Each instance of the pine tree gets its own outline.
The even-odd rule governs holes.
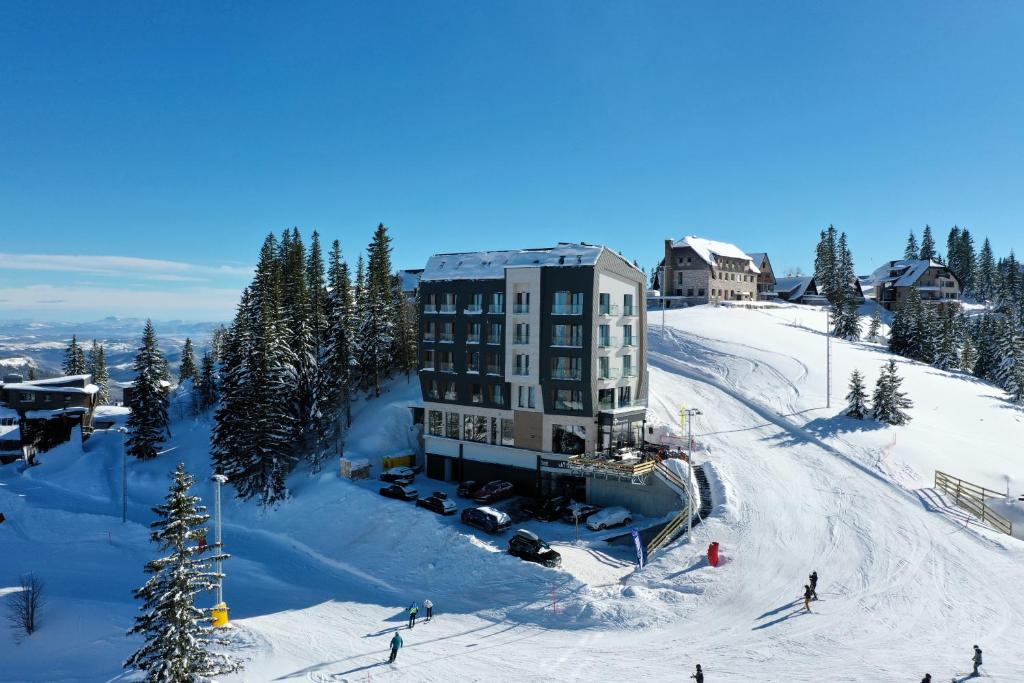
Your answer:
[[[390,259],[391,241],[384,224],[379,224],[368,250],[365,290],[360,305],[360,316],[358,334],[361,353],[360,364],[367,387],[372,387],[376,396],[380,396],[382,380],[389,375],[394,366],[395,329],[394,310],[394,297],[401,294],[395,291]]]
[[[1013,394],[1016,389],[1015,384],[1020,366],[1024,364],[1024,338],[1020,333],[1015,322],[1007,317],[1003,317],[997,324],[996,354],[998,359],[991,377],[1001,388]]]
[[[203,526],[210,519],[198,497],[189,494],[195,480],[180,463],[172,476],[172,483],[164,503],[153,508],[158,517],[150,526],[153,530],[151,539],[165,555],[146,564],[145,571],[151,575],[146,584],[135,592],[135,597],[143,602],[136,624],[128,633],[144,635],[145,644],[124,663],[125,668],[133,667],[145,672],[147,681],[163,683],[180,683],[196,680],[200,677],[227,673],[238,670],[238,665],[226,656],[212,652],[211,646],[228,644],[217,638],[211,625],[210,610],[196,607],[195,601],[198,594],[213,590],[222,576],[212,570],[212,562],[229,558],[219,549],[199,542],[208,534]]]
[[[818,284],[819,293],[826,297],[831,303],[835,304],[837,282],[840,276],[840,257],[837,241],[837,231],[832,224],[827,229],[820,232],[820,240],[816,250],[814,281]]]
[[[960,281],[962,291],[971,295],[975,294],[976,280],[977,258],[975,251],[973,238],[968,229],[964,228],[961,232],[960,237],[960,246],[959,248],[961,272],[954,273]]]
[[[135,376],[131,405],[131,412],[127,422],[128,435],[127,450],[133,456],[143,460],[151,459],[156,457],[165,434],[169,437],[168,400],[161,384],[162,373],[167,367],[162,353],[158,347],[155,332],[151,321],[147,320],[144,330],[142,341],[133,365]]]
[[[179,384],[184,382],[190,379],[194,380],[197,374],[193,346],[191,339],[186,337],[182,352],[179,370]]]
[[[878,421],[892,425],[902,425],[908,423],[911,419],[905,410],[911,408],[913,404],[900,389],[903,380],[898,376],[896,362],[893,358],[883,367],[876,384],[872,399],[874,416]]]
[[[974,375],[980,378],[995,381],[996,371],[1000,360],[999,349],[998,326],[994,315],[986,313],[974,325],[973,336],[977,352],[977,356],[974,366]]]
[[[962,288],[964,283],[962,258],[963,256],[961,238],[962,233],[959,227],[955,225],[950,229],[947,239],[946,246],[946,257],[945,262],[947,266],[960,282]]]
[[[931,230],[930,225],[926,225],[924,229],[918,257],[920,260],[935,261],[937,254],[936,247]]]
[[[395,352],[395,365],[405,373],[407,378],[418,366],[418,339],[419,335],[418,306],[414,303],[407,300],[400,290],[400,283],[396,275],[394,287],[398,293],[394,302],[396,307],[395,316],[396,341]]]
[[[953,370],[958,368],[960,363],[958,349],[955,318],[956,312],[952,305],[944,305],[939,309],[938,316],[941,328],[933,365],[941,370]]]
[[[851,293],[846,293],[841,297],[842,301],[841,308],[837,309],[833,332],[834,336],[852,341],[859,340],[861,333],[861,324],[856,301]]]
[[[975,277],[975,295],[982,301],[989,302],[995,299],[997,292],[997,283],[998,279],[995,261],[992,248],[988,238],[986,236],[979,254]]]
[[[329,256],[327,310],[328,343],[325,373],[329,381],[327,392],[327,411],[329,415],[337,415],[343,407],[346,417],[345,426],[351,426],[351,403],[354,356],[353,342],[354,328],[354,310],[352,286],[348,265],[341,258],[340,243],[335,239]],[[336,426],[336,430],[340,433],[340,427]]]
[[[86,366],[86,371],[91,374],[93,383],[98,387],[97,400],[97,405],[106,405],[110,403],[109,388],[109,375],[105,361],[105,350],[103,345],[98,343],[94,338],[90,351],[87,356]]]
[[[65,352],[65,358],[62,366],[63,374],[69,376],[86,374],[87,370],[86,365],[85,355],[81,347],[77,341],[77,336],[74,335]]]
[[[916,237],[912,229],[909,233],[904,255],[904,260],[915,260],[919,258],[920,250]]]
[[[196,412],[203,412],[217,403],[216,369],[211,351],[207,350],[203,355],[200,365],[200,370],[196,380],[195,401]]]
[[[846,416],[861,420],[868,414],[867,395],[863,376],[858,370],[854,370],[851,375],[850,380],[848,394],[846,395],[847,407],[844,413]]]
[[[882,323],[881,310],[881,306],[876,306],[870,321],[867,335],[867,339],[872,342],[878,343],[880,340],[880,336]]]
[[[960,367],[966,372],[974,374],[976,365],[978,360],[978,353],[971,336],[967,335],[963,342],[960,355]]]

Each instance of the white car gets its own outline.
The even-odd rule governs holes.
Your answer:
[[[610,527],[631,523],[632,519],[632,514],[628,509],[620,507],[608,507],[590,516],[587,520],[586,525],[589,529],[597,531],[603,530]]]

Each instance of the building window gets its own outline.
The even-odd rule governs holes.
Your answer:
[[[629,347],[634,346],[636,341],[633,335],[633,329],[632,325],[623,325],[623,346]]]
[[[577,347],[582,347],[583,326],[579,325],[568,325],[560,324],[552,326],[552,346]]]
[[[554,293],[554,301],[552,309],[552,314],[557,315],[578,315],[582,314],[583,294],[579,292],[560,291]]]
[[[448,438],[459,439],[460,433],[460,418],[458,413],[454,412],[449,412],[447,415],[445,436]]]
[[[444,322],[441,326],[441,333],[439,339],[442,342],[454,342],[455,326],[454,322]]]
[[[425,295],[424,306],[424,313],[437,313],[437,293],[430,293]]]
[[[470,295],[470,301],[465,311],[468,314],[478,314],[483,312],[483,293],[475,293]]]
[[[483,403],[483,394],[482,385],[478,384],[471,384],[471,403],[475,404],[479,404]]]
[[[687,296],[690,297],[694,296],[694,292],[693,288],[688,288],[687,291]]]
[[[530,303],[530,292],[515,292],[515,300],[513,310],[513,314],[525,314],[529,313]]]
[[[467,325],[467,343],[476,344],[481,342],[482,323],[471,323]]]
[[[515,323],[513,343],[522,345],[529,344],[529,324],[523,323]]]
[[[619,396],[618,407],[630,407],[632,402],[631,397],[631,386],[619,387]]]
[[[488,312],[492,314],[499,314],[504,313],[504,292],[493,292],[490,296]]]
[[[463,419],[464,432],[463,436],[463,440],[484,443],[487,443],[487,417],[481,416],[465,415]]]
[[[580,358],[574,357],[556,356],[551,359],[551,378],[563,380],[577,380],[581,379],[582,373],[582,362]]]
[[[610,346],[611,342],[610,329],[610,325],[600,325],[598,329],[599,333],[599,341],[598,346],[606,348]]]
[[[498,444],[499,440],[499,425],[498,418],[492,417],[490,419],[490,436],[489,443],[493,445]]]
[[[491,402],[496,405],[500,406],[504,406],[504,401],[503,384],[496,384],[491,386]]]
[[[554,407],[555,410],[562,410],[569,411],[582,410],[582,392],[577,390],[571,390],[557,389],[553,391]]]
[[[536,407],[536,387],[530,386],[528,389],[528,407],[532,409]]]
[[[425,323],[424,340],[427,341],[434,341],[436,336],[436,323],[433,321],[429,321]]]
[[[478,373],[480,372],[480,353],[475,351],[467,353],[467,372]]]
[[[439,383],[435,380],[430,380],[428,384],[428,398],[438,400],[440,397]]]
[[[436,352],[431,349],[425,349],[424,352],[423,365],[423,369],[428,370],[433,370],[435,367],[435,358]]]
[[[487,344],[498,345],[502,343],[502,324],[498,323],[489,323],[487,331]]]
[[[33,403],[33,394],[30,392],[21,392],[21,403]]]
[[[698,291],[698,296],[702,297],[705,296],[705,289],[703,288],[699,288]]]
[[[456,313],[456,295],[453,293],[443,293],[441,296],[441,303],[439,309],[441,313]]]
[[[438,367],[441,372],[454,372],[453,353],[452,351],[441,351],[439,354],[439,362]]]
[[[632,359],[632,355],[626,355],[622,357],[623,378],[630,378],[635,376],[635,372],[633,368]]]
[[[530,357],[526,354],[515,354],[515,362],[513,374],[517,376],[524,376],[529,375],[530,371],[529,364]]]
[[[431,410],[428,413],[428,434],[435,436],[441,436],[443,432],[443,415],[441,411]]]
[[[566,425],[552,424],[552,452],[571,455],[582,454],[585,450],[586,427],[578,425]]]
[[[599,379],[611,379],[610,365],[610,361],[609,357],[603,356],[598,358],[599,367],[598,368],[598,373]]]
[[[599,293],[599,311],[601,315],[610,316],[616,314],[616,307],[611,304],[611,295],[607,293]]]
[[[525,408],[526,406],[525,400],[526,392],[526,386],[520,385],[517,389],[517,404],[519,408]]]
[[[500,420],[501,428],[501,445],[510,446],[514,446],[514,428],[513,430],[514,423],[512,418],[503,418]]]
[[[455,383],[444,383],[444,399],[446,400],[453,401],[457,400],[457,391]]]
[[[624,294],[623,303],[623,316],[632,316],[636,315],[636,311],[634,309],[633,298],[633,294]]]
[[[502,356],[498,353],[489,352],[487,355],[488,362],[487,363],[487,374],[500,376],[502,374],[501,365],[502,365],[501,360]]]
[[[598,392],[598,397],[599,409],[604,410],[610,410],[615,408],[615,390],[610,388],[608,389],[600,389]]]

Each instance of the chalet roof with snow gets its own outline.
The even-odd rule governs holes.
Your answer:
[[[711,240],[694,236],[686,236],[673,243],[673,248],[689,247],[703,260],[712,267],[718,267],[716,257],[739,259],[748,261],[749,270],[756,274],[760,273],[759,267],[754,261],[752,257],[733,244]]]
[[[603,246],[583,243],[560,243],[555,247],[531,249],[437,254],[430,257],[421,276],[421,281],[438,281],[468,279],[504,279],[506,268],[594,266],[605,251],[612,254],[634,269],[632,264],[615,251]]]
[[[1,385],[5,391],[39,392],[54,393],[82,394],[91,395],[96,393],[100,390],[92,381],[92,374],[83,374],[36,380],[32,380],[14,383],[6,383]]]
[[[799,277],[787,277],[777,278],[775,289],[776,293],[788,300],[793,301],[798,300],[806,294],[808,289],[814,282],[813,276],[801,276]]]
[[[892,283],[897,287],[909,287],[914,285],[929,268],[937,268],[948,269],[945,265],[932,260],[904,260],[891,261],[875,270],[870,277],[873,284],[877,285]]]

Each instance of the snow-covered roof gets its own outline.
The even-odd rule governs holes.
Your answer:
[[[32,382],[26,382],[22,383],[15,383],[2,385],[5,390],[36,392],[92,395],[99,391],[97,385],[89,383],[83,387],[73,386],[63,386],[43,385]]]
[[[903,260],[891,261],[875,270],[870,277],[873,284],[892,283],[898,287],[906,287],[913,286],[929,268],[946,268],[946,265],[930,260]]]
[[[686,236],[675,242],[672,247],[689,247],[695,251],[701,259],[713,267],[718,267],[715,256],[745,260],[749,262],[749,267],[753,273],[760,273],[758,265],[753,261],[752,257],[733,244],[711,240],[694,236]]]
[[[775,289],[777,295],[787,294],[786,298],[790,300],[798,299],[804,296],[809,286],[813,281],[813,277],[809,276],[802,276],[798,277],[787,277],[777,278]]]
[[[438,254],[430,257],[422,274],[421,281],[438,281],[464,279],[504,279],[506,268],[523,267],[594,266],[604,250],[616,253],[606,247],[581,243],[560,243],[554,247],[534,249]]]
[[[66,408],[39,410],[34,410],[26,411],[26,419],[48,419],[68,415],[79,415],[85,412],[87,409],[83,407],[70,407]]]
[[[63,384],[75,382],[80,382],[84,385],[90,384],[92,380],[92,374],[82,374],[78,375],[71,375],[45,379],[31,380],[21,383],[26,384],[42,386],[48,386],[56,384]],[[8,387],[15,385],[5,385]]]

